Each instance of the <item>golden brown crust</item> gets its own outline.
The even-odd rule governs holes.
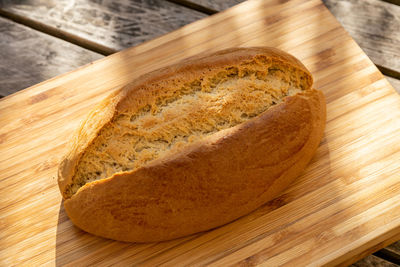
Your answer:
[[[186,147],[183,151],[157,159],[142,167],[132,171],[116,174],[111,177],[86,184],[75,194],[64,202],[67,213],[73,222],[82,229],[93,234],[122,241],[143,242],[166,240],[210,229],[226,223],[246,214],[275,197],[294,180],[310,161],[322,138],[325,124],[325,99],[320,91],[312,89],[290,97],[286,97],[283,103],[276,105],[260,115],[242,124],[216,133]],[[210,66],[216,69],[220,66],[236,64],[260,54],[302,70],[309,75],[308,85],[312,86],[312,77],[302,64],[292,56],[272,48],[237,48],[226,50],[205,56],[201,55],[173,66],[146,75],[106,99],[91,114],[81,127],[65,160],[61,163],[59,171],[59,185],[62,193],[73,176],[75,167],[85,149],[96,136],[101,128],[112,119],[114,113],[128,109],[135,96],[134,92],[141,89],[142,85],[150,86],[174,73],[194,73],[198,70]]]
[[[61,161],[58,173],[58,182],[60,190],[64,198],[68,198],[65,192],[68,185],[72,183],[72,179],[75,173],[77,164],[85,150],[96,137],[101,129],[112,120],[115,113],[124,111],[132,106],[136,106],[143,98],[141,90],[149,91],[154,90],[159,90],[160,85],[160,81],[167,80],[172,76],[181,75],[188,80],[204,71],[216,72],[222,67],[228,65],[237,65],[244,61],[253,59],[256,55],[261,55],[272,61],[285,65],[291,66],[302,71],[307,74],[309,89],[313,82],[312,76],[302,63],[294,57],[278,49],[269,47],[250,47],[248,48],[232,48],[209,54],[209,53],[200,54],[174,65],[165,67],[142,76],[131,83],[113,93],[96,106],[83,122],[69,144],[68,152],[64,159]]]
[[[129,173],[119,174],[107,179],[97,181],[84,186],[72,198],[65,201],[65,208],[72,221],[79,227],[93,234],[122,241],[143,242],[166,240],[206,230],[224,224],[248,213],[279,194],[301,172],[312,157],[322,137],[325,123],[325,105],[322,93],[316,89],[295,96],[286,98],[284,103],[274,107],[257,118],[212,136],[174,157],[158,161],[148,166]]]
[[[111,120],[114,114],[115,108],[119,101],[119,100],[123,98],[126,92],[120,89],[116,91],[102,101],[92,110],[81,124],[77,131],[69,143],[68,153],[61,162],[58,169],[58,184],[64,198],[66,198],[65,194],[64,194],[66,186],[71,182],[75,170],[76,164],[88,145],[97,135],[99,131],[105,124]]]

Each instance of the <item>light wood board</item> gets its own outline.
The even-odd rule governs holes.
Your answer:
[[[137,47],[131,48],[64,75],[4,98],[0,102],[0,265],[20,264],[83,265],[139,264],[153,266],[158,264],[175,265],[196,265],[209,264],[223,266],[235,263],[294,266],[307,264],[322,265],[348,264],[399,239],[400,233],[400,97],[367,57],[319,0],[270,0],[245,2],[227,11],[197,22]],[[325,136],[314,158],[303,174],[280,196],[256,211],[232,223],[208,232],[162,243],[138,244],[123,243],[92,236],[74,227],[65,214],[57,184],[57,165],[66,149],[66,142],[87,112],[98,102],[116,88],[129,82],[139,75],[204,51],[212,51],[232,46],[251,46],[264,45],[278,47],[298,57],[315,76],[315,87],[326,94],[328,115]]]

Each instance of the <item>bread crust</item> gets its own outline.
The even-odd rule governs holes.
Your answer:
[[[75,225],[90,233],[112,239],[133,242],[147,242],[167,240],[207,230],[227,223],[248,213],[275,197],[299,175],[311,159],[322,138],[326,119],[325,100],[321,91],[310,89],[296,95],[284,98],[283,102],[274,106],[258,116],[246,122],[206,137],[178,152],[152,161],[144,166],[132,171],[117,173],[110,177],[88,183],[69,198],[64,194],[66,212]],[[302,70],[309,75],[309,85],[312,86],[312,76],[297,59],[279,50],[270,48],[236,48],[222,51],[209,55],[200,55],[176,65],[165,68],[141,77],[131,84],[113,94],[102,102],[89,115],[75,136],[69,152],[60,165],[59,172],[59,186],[62,193],[72,180],[76,165],[86,148],[93,140],[104,125],[110,121],[116,112],[129,108],[136,90],[144,86],[149,86],[176,73],[196,73],[196,70],[211,66],[215,68],[226,65],[232,65],[260,54]]]

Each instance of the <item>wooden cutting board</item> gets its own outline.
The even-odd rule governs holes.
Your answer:
[[[0,100],[0,265],[7,266],[16,264],[35,265],[149,265],[202,265],[207,264],[223,266],[235,263],[244,265],[263,264],[267,266],[284,265],[293,266],[300,265],[347,264],[400,238],[400,97],[383,77],[372,63],[319,0],[270,0],[247,2],[144,44],[113,55]],[[308,67],[315,77],[315,86],[326,94],[328,115],[325,136],[314,158],[305,171],[288,190],[256,211],[234,222],[211,231],[167,242],[144,244],[123,243],[99,238],[86,233],[73,226],[65,213],[57,184],[57,165],[66,148],[66,142],[87,112],[106,95],[144,73],[207,50],[212,51],[232,46],[254,46],[259,45],[278,47],[296,56]]]

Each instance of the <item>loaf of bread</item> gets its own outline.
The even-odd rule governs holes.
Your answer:
[[[60,164],[58,181],[67,214],[76,226],[90,233],[111,239],[133,242],[149,242],[167,240],[211,229],[227,223],[249,213],[280,194],[304,169],[313,156],[323,136],[326,117],[324,94],[312,88],[313,80],[311,75],[301,62],[285,52],[272,48],[258,47],[254,48],[233,48],[209,54],[202,54],[142,76],[105,99],[86,118],[71,141],[69,151]]]

